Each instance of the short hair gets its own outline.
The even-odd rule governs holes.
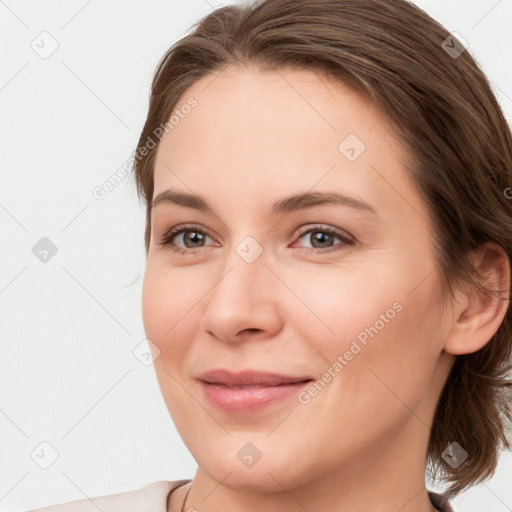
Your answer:
[[[187,35],[171,46],[157,65],[152,83],[148,115],[138,143],[134,168],[138,195],[147,201],[145,243],[147,255],[151,231],[151,205],[154,188],[154,165],[159,139],[149,147],[148,142],[169,119],[179,100],[190,86],[203,77],[221,71],[229,64],[236,67],[255,66],[262,70],[291,68],[312,70],[338,80],[371,101],[394,127],[408,151],[407,171],[425,203],[430,217],[436,260],[442,279],[443,291],[453,298],[455,288],[464,283],[476,286],[484,293],[500,295],[500,291],[484,286],[469,256],[473,250],[490,241],[500,245],[512,261],[512,143],[511,132],[488,80],[462,42],[417,6],[405,0],[266,0],[244,5],[234,5],[218,8],[196,23]],[[512,309],[508,307],[505,318],[490,341],[478,351],[457,356],[437,403],[427,449],[427,466],[433,476],[450,484],[446,493],[453,496],[493,475],[497,466],[501,446],[511,449],[506,434],[511,417],[510,382],[512,339]],[[462,464],[452,467],[442,454],[453,441],[459,443],[469,454]]]

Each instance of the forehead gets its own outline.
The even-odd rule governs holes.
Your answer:
[[[254,68],[237,69],[232,67],[203,78],[192,85],[177,102],[174,112],[179,120],[162,138],[155,163],[155,196],[170,187],[196,191],[210,189],[214,194],[221,191],[229,197],[229,191],[237,189],[238,197],[281,197],[284,190],[330,190],[342,187],[370,201],[390,193],[390,184],[398,183],[399,187],[406,187],[404,161],[405,152],[391,127],[381,113],[364,98],[344,84],[309,70],[287,69],[264,71]],[[192,108],[183,108],[192,98],[197,104]]]
[[[206,76],[192,85],[177,102],[174,113],[179,113],[192,97],[198,104],[186,114],[172,117],[177,122],[163,138],[160,146],[161,152],[171,148],[175,159],[185,156],[189,159],[194,155],[189,151],[192,145],[210,156],[222,156],[220,149],[243,143],[247,160],[256,154],[261,157],[265,150],[291,150],[299,158],[313,148],[337,150],[337,143],[350,132],[369,142],[372,129],[382,122],[382,116],[360,96],[343,84],[309,70],[285,69],[274,71],[262,71],[255,68],[242,69],[229,67],[220,73]],[[377,130],[372,138],[372,145],[378,140],[381,130]],[[387,126],[384,133],[390,133]],[[295,143],[304,142],[299,146]]]

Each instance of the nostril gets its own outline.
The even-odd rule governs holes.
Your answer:
[[[256,328],[247,328],[240,332],[243,333],[249,332],[253,333],[252,332],[256,333],[260,332],[260,329]]]

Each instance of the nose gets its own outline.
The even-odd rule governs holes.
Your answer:
[[[271,271],[264,252],[252,262],[245,261],[234,249],[212,284],[212,289],[203,300],[206,304],[201,321],[201,329],[209,335],[226,342],[233,343],[248,339],[265,339],[276,335],[282,327],[283,322],[282,303],[283,285],[276,276],[275,271]]]

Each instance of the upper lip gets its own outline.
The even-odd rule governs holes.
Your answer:
[[[247,370],[240,372],[234,372],[222,369],[215,369],[199,374],[196,379],[210,383],[221,384],[229,386],[252,385],[260,384],[266,386],[274,386],[282,384],[288,384],[311,380],[313,378],[306,376],[290,376],[253,370]]]

